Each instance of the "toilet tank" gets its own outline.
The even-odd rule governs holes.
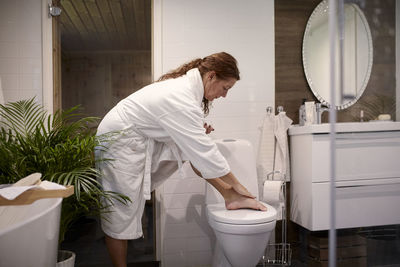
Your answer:
[[[217,139],[215,141],[221,153],[227,161],[231,169],[231,171],[243,186],[245,186],[258,200],[258,192],[257,177],[256,164],[255,153],[253,147],[249,141],[241,139]],[[206,204],[212,204],[224,202],[224,199],[214,187],[207,183],[206,198]]]

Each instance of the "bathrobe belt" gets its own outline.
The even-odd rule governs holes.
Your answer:
[[[152,157],[154,150],[155,141],[151,138],[146,138],[146,146],[145,165],[144,169],[143,190],[144,199],[149,200],[151,199],[151,171]],[[178,161],[179,171],[181,178],[184,178],[183,174],[182,165],[182,159],[179,151],[178,148],[175,143],[171,141],[166,143],[168,147],[171,151],[176,160]]]

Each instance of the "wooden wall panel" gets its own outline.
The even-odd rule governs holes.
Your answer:
[[[53,47],[52,51],[53,51],[52,55],[53,63],[53,111],[54,113],[61,109],[62,102],[61,79],[61,36],[60,21],[60,17],[54,16],[56,17],[52,17],[52,43]],[[53,0],[52,3],[55,7],[59,5],[59,0]]]
[[[320,0],[280,0],[275,2],[275,59],[276,65],[275,74],[276,94],[275,106],[283,105],[289,117],[293,119],[296,124],[298,123],[298,109],[302,102],[302,98],[317,101],[310,89],[305,78],[302,62],[302,41],[306,25],[309,17],[314,9],[320,2]],[[366,0],[361,8],[364,12],[370,26],[372,35],[374,52],[374,63],[371,74],[371,78],[363,95],[358,103],[343,111],[338,111],[338,122],[355,121],[359,119],[360,110],[368,111],[368,103],[384,101],[385,111],[391,113],[394,118],[393,100],[395,99],[395,0],[388,0],[376,1]],[[326,113],[323,117],[323,122],[328,122],[328,117]],[[372,114],[368,119],[373,119]]]
[[[106,51],[96,53],[82,52],[67,53],[63,55],[62,73],[63,77],[62,81],[63,91],[63,109],[75,106],[79,104],[84,107],[83,111],[85,115],[102,117],[117,103],[122,99],[151,82],[151,51]]]
[[[297,124],[298,122],[298,109],[303,98],[314,100],[313,95],[309,88],[305,78],[302,63],[302,43],[304,32],[308,18],[317,4],[321,1],[317,0],[298,0],[294,1],[288,0],[275,1],[275,82],[276,86],[275,103],[276,106],[283,106],[288,116]]]

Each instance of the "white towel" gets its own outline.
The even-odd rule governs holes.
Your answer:
[[[276,140],[275,163],[274,170],[286,175],[286,181],[290,181],[290,172],[289,153],[288,140],[287,131],[293,121],[286,116],[286,112],[280,112],[276,117],[274,132]]]
[[[263,187],[264,182],[267,178],[267,174],[271,173],[273,171],[274,153],[275,141],[274,130],[275,116],[271,113],[267,113],[264,118],[260,136],[259,147],[257,159],[257,171],[259,190],[260,199],[262,199]]]
[[[39,185],[19,186],[12,186],[12,185],[0,188],[0,196],[9,200],[13,200],[24,192],[30,189],[45,190],[65,189],[65,186],[59,185],[59,184],[47,181],[42,181]]]
[[[6,199],[11,200],[13,200],[24,192],[30,189],[37,187],[36,185],[32,185],[30,186],[21,186],[13,187],[11,186],[3,188],[0,189],[0,196],[1,196]]]

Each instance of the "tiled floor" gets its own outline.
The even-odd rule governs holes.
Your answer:
[[[73,242],[66,242],[62,244],[62,249],[70,250],[76,252],[76,260],[75,267],[89,267],[112,266],[108,253],[105,246],[104,237],[99,238],[101,239],[93,240],[76,240]],[[152,243],[150,244],[144,239],[129,241],[128,246],[128,263],[130,263],[134,266],[141,266],[145,267],[150,266],[158,266],[158,264],[155,264],[155,257],[153,252]]]
[[[65,240],[61,245],[61,249],[69,250],[75,252],[76,256],[75,267],[108,267],[112,266],[106,247],[104,239],[104,235],[99,227],[100,223],[97,219],[91,219],[80,222],[75,231],[69,232]],[[159,263],[155,261],[155,253],[153,237],[152,212],[151,210],[146,210],[146,221],[148,225],[144,226],[145,237],[143,238],[128,241],[128,257],[127,255],[128,266],[143,267],[158,267]]]
[[[368,267],[375,267],[379,266],[392,267],[400,267],[400,225],[386,226],[350,229],[338,230],[337,233],[339,235],[348,233],[360,235],[367,239],[366,246],[366,259]],[[112,267],[106,248],[102,231],[100,230],[98,221],[94,220],[87,225],[84,223],[79,226],[80,231],[74,239],[72,234],[62,245],[60,249],[66,249],[76,252],[76,267]],[[137,240],[132,240],[128,242],[128,267],[159,267],[160,263],[155,260],[155,253],[152,229],[154,227],[149,223],[145,237]],[[291,242],[291,250],[292,254],[290,266],[299,267],[304,267],[308,266],[308,238],[310,234],[316,234],[300,227],[295,232],[299,239]],[[272,266],[265,264],[259,264],[257,267]],[[326,231],[321,231],[322,234],[327,234]],[[151,223],[152,219],[146,221]],[[151,217],[150,212],[147,216]]]
[[[126,266],[129,267],[159,267],[160,265],[160,263],[158,262],[133,262],[135,263],[130,263]],[[81,265],[84,267],[112,267],[111,265],[107,264],[103,264],[97,265],[99,264],[95,264],[93,265]]]

